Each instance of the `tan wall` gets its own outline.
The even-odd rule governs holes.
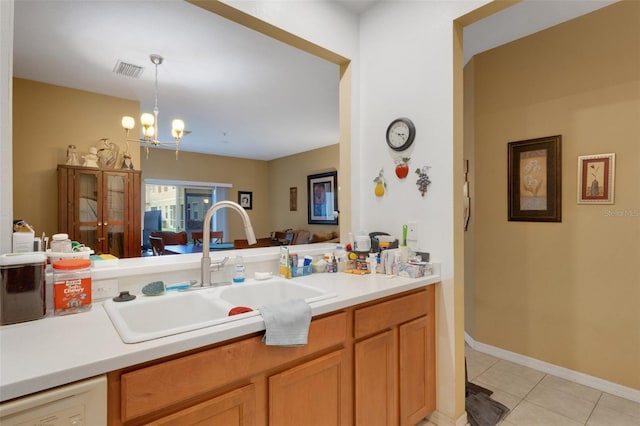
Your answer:
[[[472,58],[464,68],[464,93],[463,142],[464,160],[468,162],[468,169],[467,178],[470,204],[469,218],[466,231],[464,233],[464,304],[465,332],[475,337],[475,221],[475,208],[472,203],[476,198],[474,173],[475,169],[475,136],[473,131],[474,125],[474,68]]]
[[[100,146],[99,138],[107,138],[119,145],[122,153],[124,149],[123,137],[124,133],[120,123],[122,115],[139,116],[139,102],[22,79],[13,78],[13,162],[14,184],[13,192],[14,218],[27,220],[36,229],[36,235],[46,232],[47,236],[57,232],[57,181],[56,166],[66,162],[67,145],[75,144],[79,154],[86,154],[91,146]],[[132,157],[134,164],[139,165],[139,153],[132,149]]]
[[[139,116],[139,102],[27,80],[15,78],[13,98],[14,194],[14,218],[27,220],[35,228],[37,235],[46,232],[49,236],[57,231],[57,188],[56,165],[66,163],[66,153],[68,144],[76,144],[79,154],[86,154],[90,147],[99,145],[99,138],[106,137],[119,145],[121,154],[126,148],[120,123],[122,115]],[[150,178],[223,183],[232,184],[228,198],[236,202],[238,190],[253,192],[253,209],[248,211],[257,237],[268,237],[271,231],[287,228],[305,228],[323,231],[337,230],[337,227],[322,225],[307,226],[306,201],[306,175],[338,169],[339,149],[338,144],[268,162],[187,152],[181,151],[177,162],[173,150],[151,148],[148,160],[143,149],[131,142],[130,148],[135,169],[143,170],[143,179]],[[238,215],[229,214],[229,240],[245,237],[242,222]],[[289,213],[289,190],[291,186],[298,186],[298,211]]]
[[[269,219],[271,214],[272,199],[269,195],[269,172],[268,162],[262,161],[187,152],[180,152],[176,162],[174,150],[158,149],[151,149],[147,160],[146,154],[142,152],[142,160],[143,180],[148,178],[192,181],[222,183],[231,184],[229,192],[229,199],[238,202],[238,191],[247,191],[252,192],[252,209],[247,211],[252,223],[256,237],[267,237],[270,233]],[[225,236],[225,240],[242,239],[246,238],[241,218],[238,214],[229,213],[229,236]]]
[[[640,2],[623,1],[577,19],[476,56],[475,61],[475,194],[474,198],[475,242],[475,340],[634,388],[640,389],[640,269],[637,264],[640,257],[640,90]],[[562,223],[507,222],[507,142],[562,134]],[[616,152],[615,205],[577,205],[577,156]]]
[[[307,175],[339,170],[339,144],[334,144],[326,147],[274,160],[269,163],[269,190],[271,201],[271,229],[275,230],[294,229],[307,229],[312,232],[316,231],[321,232],[338,231],[338,226],[328,225],[308,225],[308,206]],[[289,191],[291,187],[297,187],[297,211],[290,211]],[[340,173],[338,172],[338,185],[340,185]],[[344,208],[339,205],[339,209]]]

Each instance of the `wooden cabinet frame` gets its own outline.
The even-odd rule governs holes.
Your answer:
[[[139,257],[141,250],[141,199],[140,195],[141,187],[141,172],[123,169],[100,169],[62,165],[58,165],[58,232],[67,233],[71,239],[87,244],[81,237],[81,227],[96,227],[96,243],[91,248],[97,253],[110,253],[110,244],[121,245],[109,240],[109,226],[117,225],[122,228],[122,243],[121,252],[111,253],[119,257]],[[96,183],[96,205],[95,212],[97,219],[83,222],[79,216],[81,200],[80,185],[80,179],[84,176],[94,176]],[[108,197],[111,189],[109,185],[110,178],[122,178],[123,186],[122,190],[123,216],[121,220],[109,222],[108,215],[109,202]]]

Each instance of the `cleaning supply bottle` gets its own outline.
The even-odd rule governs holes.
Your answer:
[[[342,272],[346,269],[347,255],[347,254],[342,245],[338,245],[336,248],[335,253],[335,257],[337,261],[337,272]]]
[[[242,256],[238,255],[235,260],[234,269],[233,282],[236,283],[241,283],[245,281],[245,267],[243,261]]]
[[[367,261],[367,267],[370,273],[372,274],[376,274],[377,272],[377,253],[370,253],[368,258]]]

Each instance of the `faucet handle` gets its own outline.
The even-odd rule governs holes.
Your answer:
[[[213,271],[217,272],[221,270],[225,265],[228,262],[229,258],[228,256],[225,256],[222,261],[214,262],[212,262],[210,266],[210,270]]]

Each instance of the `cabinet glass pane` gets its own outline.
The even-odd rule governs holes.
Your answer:
[[[109,221],[124,221],[125,203],[125,178],[122,176],[107,175],[108,182],[107,185],[107,217]]]
[[[120,258],[124,257],[124,225],[110,225],[107,227],[108,249],[108,253]]]
[[[108,253],[118,257],[124,257],[124,247],[125,243],[124,238],[125,225],[124,221],[125,217],[125,205],[126,201],[125,194],[125,177],[120,175],[106,175],[107,183],[107,207],[107,218],[105,221],[108,243]]]
[[[80,242],[91,248],[96,249],[98,245],[98,230],[97,223],[99,216],[98,189],[98,177],[94,174],[79,174],[78,179],[77,196],[78,206],[78,238]]]

